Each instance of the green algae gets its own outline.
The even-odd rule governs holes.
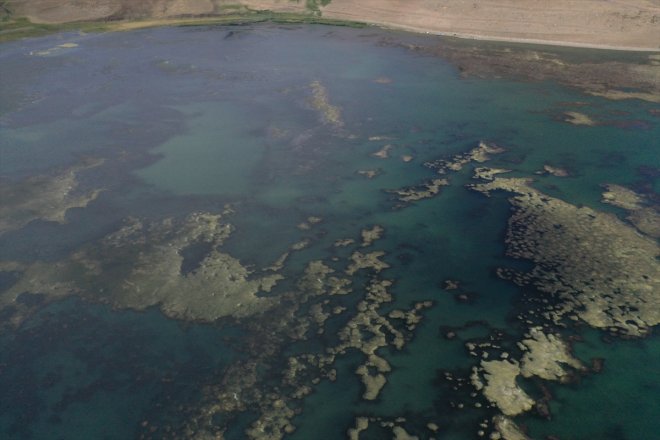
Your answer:
[[[263,312],[274,305],[276,298],[256,296],[258,292],[269,292],[282,277],[279,273],[252,279],[250,271],[235,258],[217,249],[231,233],[232,226],[221,221],[222,216],[206,213],[193,213],[180,223],[170,218],[157,223],[145,223],[133,218],[121,229],[103,238],[100,242],[77,251],[67,259],[53,263],[39,262],[20,268],[22,275],[19,281],[2,294],[0,304],[5,308],[15,303],[20,293],[29,292],[45,294],[52,300],[75,294],[93,301],[106,302],[117,308],[142,310],[156,305],[169,317],[194,321],[210,321],[229,316],[240,318]],[[192,273],[182,274],[181,269],[183,261],[182,250],[191,245],[200,242],[208,243],[212,249],[202,260]],[[20,323],[27,309],[11,318],[15,325]]]
[[[513,257],[533,261],[536,265],[532,271],[526,274],[501,273],[523,284],[532,284],[538,289],[562,301],[554,310],[548,310],[547,314],[556,323],[567,317],[574,316],[594,327],[606,329],[628,336],[642,336],[648,333],[650,327],[660,323],[660,304],[655,293],[660,289],[660,264],[656,258],[660,249],[655,241],[639,234],[612,214],[600,212],[586,207],[578,207],[539,192],[532,187],[530,179],[497,178],[489,183],[473,185],[473,189],[488,194],[493,191],[502,190],[514,193],[510,201],[516,210],[510,220],[507,235],[507,254]]]
[[[322,122],[338,129],[343,127],[344,123],[342,119],[340,108],[331,104],[326,87],[319,81],[313,81],[309,86],[312,92],[311,104],[314,109],[319,112]]]
[[[19,229],[31,222],[37,220],[65,223],[67,211],[73,208],[83,208],[96,199],[101,191],[97,189],[84,193],[77,192],[78,180],[78,173],[100,166],[104,161],[91,159],[53,175],[40,175],[13,182],[4,182],[0,187],[0,198],[2,202],[0,206],[0,234]]]

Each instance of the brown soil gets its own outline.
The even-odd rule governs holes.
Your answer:
[[[340,0],[332,0],[329,4],[319,9],[323,17],[357,21],[419,32],[459,36],[469,38],[624,49],[660,50],[660,0],[555,0],[551,2],[536,0]],[[268,0],[9,0],[8,6],[16,16],[25,16],[34,22],[51,23],[103,20],[160,19],[176,17],[218,15],[242,6],[255,10],[270,10],[280,12],[311,12],[304,1]]]

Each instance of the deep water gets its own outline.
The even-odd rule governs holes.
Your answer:
[[[505,256],[504,235],[510,210],[504,193],[487,198],[464,187],[472,181],[473,163],[450,176],[451,184],[439,195],[399,209],[391,190],[419,184],[436,175],[423,163],[468,151],[482,140],[502,146],[507,152],[494,156],[485,166],[512,169],[512,175],[536,178],[535,187],[567,202],[621,215],[619,210],[600,202],[603,183],[616,183],[658,195],[659,179],[644,170],[660,167],[660,119],[650,111],[659,106],[638,100],[610,101],[550,82],[525,82],[504,78],[464,78],[457,67],[441,58],[423,55],[385,41],[436,43],[432,38],[372,29],[350,29],[330,27],[260,25],[256,26],[167,28],[104,34],[63,34],[3,44],[0,53],[0,177],[11,182],[64,169],[87,157],[107,159],[102,166],[80,173],[80,189],[101,188],[105,191],[85,208],[70,209],[65,224],[38,221],[0,236],[0,258],[15,261],[56,261],[117,229],[128,216],[156,220],[200,211],[220,212],[227,203],[236,211],[229,220],[235,229],[222,248],[254,269],[269,265],[293,243],[308,237],[311,246],[290,256],[282,272],[293,281],[312,259],[346,258],[351,251],[332,246],[336,239],[359,238],[361,228],[381,224],[386,233],[372,248],[385,251],[394,300],[382,309],[406,308],[419,301],[434,301],[403,351],[382,349],[393,370],[377,402],[361,401],[362,386],[353,371],[361,361],[355,352],[337,360],[337,382],[321,381],[303,402],[292,439],[343,438],[357,414],[391,419],[406,417],[408,431],[427,439],[426,423],[434,419],[441,429],[436,438],[476,438],[477,424],[494,412],[468,404],[461,410],[450,407],[450,402],[469,401],[470,389],[454,390],[441,379],[444,371],[467,375],[478,360],[469,355],[464,343],[485,338],[495,329],[504,333],[504,344],[513,344],[523,331],[516,319],[522,289],[495,276],[496,267],[524,265]],[[209,324],[181,322],[166,318],[156,307],[141,313],[73,298],[40,307],[21,327],[0,334],[0,439],[131,439],[149,431],[149,424],[186,418],[178,407],[194,407],[205,385],[215,383],[229,365],[241,357],[241,325],[229,320]],[[584,341],[574,343],[575,355],[587,364],[592,357],[605,358],[604,369],[570,385],[552,384],[551,421],[531,414],[520,419],[534,437],[625,439],[652,438],[658,431],[658,338],[604,342],[600,332],[579,326]],[[341,110],[342,127],[326,123],[311,101],[313,81],[324,85],[329,104]],[[583,112],[603,124],[579,127],[561,120],[565,111]],[[248,411],[225,435],[239,440],[255,415]],[[461,301],[443,287],[445,279],[459,280],[470,301]],[[536,173],[546,164],[568,170],[569,178]],[[323,350],[327,335],[290,349]],[[193,271],[204,247],[191,248],[186,271]],[[324,220],[307,231],[295,227],[312,215]],[[392,145],[387,160],[371,156],[386,145]],[[2,272],[1,288],[13,284],[10,272]],[[372,180],[357,173],[361,170],[380,170]],[[355,306],[356,298],[331,299]],[[382,438],[375,429],[364,438]],[[452,340],[444,336],[451,329],[458,335]],[[62,43],[76,43],[78,47],[58,48]]]

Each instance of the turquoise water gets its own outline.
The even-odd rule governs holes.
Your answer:
[[[511,209],[502,193],[489,199],[467,189],[475,164],[448,176],[451,183],[440,195],[397,210],[392,190],[419,184],[436,176],[424,163],[468,151],[484,139],[507,148],[485,166],[513,169],[512,176],[534,176],[537,188],[571,203],[622,214],[600,202],[603,183],[617,183],[654,193],[659,179],[640,172],[640,166],[660,167],[660,127],[649,111],[658,106],[636,100],[608,101],[550,82],[530,83],[511,80],[463,78],[451,62],[382,43],[387,39],[435,44],[440,40],[378,30],[262,25],[236,28],[208,27],[160,29],[101,35],[66,34],[5,44],[0,55],[0,74],[3,79],[0,120],[0,177],[16,183],[27,177],[61,171],[87,157],[105,158],[103,165],[79,173],[79,190],[105,189],[88,207],[68,210],[64,225],[40,220],[0,236],[1,259],[28,262],[61,260],[117,230],[128,217],[159,221],[201,211],[220,212],[231,203],[233,234],[221,247],[257,273],[301,240],[309,240],[307,248],[291,253],[281,272],[286,278],[272,296],[292,288],[310,260],[322,260],[341,274],[353,250],[382,250],[390,267],[379,275],[393,281],[393,302],[381,305],[383,313],[427,300],[433,302],[401,351],[386,346],[377,351],[393,367],[377,400],[362,401],[362,386],[354,371],[364,358],[354,348],[336,359],[337,380],[312,384],[313,393],[298,402],[292,438],[343,438],[358,414],[390,420],[405,416],[408,432],[429,439],[428,422],[441,426],[436,438],[475,438],[479,423],[495,412],[473,406],[469,386],[455,390],[443,380],[445,371],[466,378],[477,361],[464,346],[500,333],[502,345],[510,349],[525,331],[515,317],[523,308],[520,288],[495,276],[496,267],[519,264],[506,257],[503,239]],[[157,309],[138,312],[71,298],[38,306],[20,328],[7,329],[0,337],[0,437],[21,439],[172,438],[164,426],[186,439],[183,427],[211,397],[204,392],[210,386],[222,389],[227,372],[238,360],[262,355],[252,347],[271,318],[226,319],[206,324],[168,319]],[[574,345],[575,355],[586,363],[593,357],[605,358],[605,369],[569,385],[552,384],[551,421],[529,414],[519,420],[534,438],[650,438],[657,430],[658,338],[604,343],[596,331],[578,328],[586,341]],[[297,343],[273,343],[273,352],[259,361],[264,368],[258,386],[271,391],[290,353],[321,353],[336,340],[336,333],[354,313],[371,273],[354,276],[352,294],[328,298],[329,304],[348,307],[347,313],[328,319],[325,333]],[[229,438],[245,438],[244,430],[256,419],[260,408],[253,402],[240,413],[215,420]],[[336,239],[359,239],[361,230],[376,224],[385,228],[385,236],[367,249],[333,247]],[[321,109],[314,107],[312,85],[317,81],[327,90],[327,105],[340,109],[342,126],[325,123]],[[585,104],[578,110],[606,124],[576,127],[559,119],[577,101]],[[457,300],[457,293],[443,288],[446,279],[459,280],[470,301]],[[547,164],[569,170],[569,178],[534,174]],[[66,41],[80,46],[44,57],[33,54]],[[605,59],[616,54],[571,50],[570,57]],[[390,433],[375,423],[363,438],[379,438]],[[296,227],[312,215],[323,219],[308,229]],[[370,180],[357,172],[377,169],[381,174]],[[389,144],[389,159],[372,155]],[[466,409],[452,408],[451,402],[466,402]],[[3,321],[12,311],[2,310]]]
[[[585,341],[575,345],[576,354],[582,359],[601,358],[605,360],[602,372],[583,379],[580,383],[572,387],[553,387],[552,392],[554,397],[551,407],[553,418],[551,422],[530,419],[528,422],[532,430],[540,435],[548,435],[561,432],[562,438],[577,439],[589,436],[606,439],[631,438],[653,438],[657,433],[657,415],[660,410],[657,397],[659,373],[657,367],[660,357],[660,346],[657,336],[652,337],[642,343],[638,341],[603,341],[596,332],[588,332],[585,336]]]

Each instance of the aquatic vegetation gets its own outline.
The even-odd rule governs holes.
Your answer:
[[[521,367],[520,371],[523,376],[528,378],[534,376],[547,380],[560,380],[564,381],[568,379],[568,373],[564,366],[569,366],[577,370],[584,369],[582,363],[571,355],[568,345],[557,335],[549,333],[545,333],[541,327],[534,327],[529,330],[528,338],[521,341],[520,346],[525,351],[521,361]]]
[[[301,230],[309,230],[315,225],[321,222],[322,222],[322,218],[314,216],[310,216],[303,222],[297,225],[297,228]]]
[[[382,251],[375,251],[365,254],[356,250],[351,256],[352,262],[346,270],[347,275],[354,275],[358,270],[370,268],[377,272],[378,272],[391,266],[385,262],[379,259],[386,254]]]
[[[552,175],[556,177],[567,177],[571,174],[568,171],[562,168],[557,167],[546,164],[544,164],[543,168],[543,172]]]
[[[373,417],[359,416],[355,418],[354,424],[355,426],[348,429],[346,434],[349,440],[359,440],[362,432],[368,431],[370,426],[376,426],[387,429],[391,434],[393,440],[419,440],[418,436],[412,435],[402,426],[406,421],[406,417],[397,417],[393,419],[378,417]],[[437,425],[435,429],[429,428],[429,431],[433,432],[437,431]],[[430,424],[431,426],[435,426],[434,424]]]
[[[507,173],[512,171],[508,169],[493,168],[483,167],[478,167],[474,169],[474,174],[473,178],[481,180],[493,180],[498,174],[502,174]]]
[[[565,118],[565,122],[575,125],[593,126],[598,124],[597,122],[587,115],[579,112],[571,111],[564,113]]]
[[[482,163],[491,159],[491,155],[500,154],[507,151],[502,147],[482,141],[480,141],[478,146],[464,153],[455,155],[452,159],[448,160],[443,159],[439,160],[426,162],[424,165],[429,168],[436,170],[438,174],[445,174],[451,171],[459,171],[466,165],[473,162]]]
[[[346,295],[352,292],[353,279],[334,276],[335,271],[319,259],[308,263],[294,290],[281,294],[281,301],[271,308],[266,321],[248,320],[243,321],[248,333],[246,349],[249,359],[230,366],[218,382],[204,390],[204,402],[192,410],[192,415],[181,431],[184,438],[201,438],[221,435],[235,415],[251,409],[258,411],[258,417],[244,433],[251,439],[279,439],[296,430],[292,418],[301,411],[300,400],[314,391],[313,387],[323,379],[336,381],[337,373],[333,366],[336,359],[351,350],[357,350],[365,356],[365,361],[356,367],[355,374],[359,376],[364,386],[363,400],[376,400],[387,381],[386,374],[392,370],[389,364],[377,351],[388,346],[401,351],[421,320],[421,311],[433,305],[429,301],[415,304],[410,311],[394,310],[386,317],[379,313],[380,306],[394,299],[387,289],[392,286],[392,281],[373,277],[364,289],[364,298],[350,311],[343,307],[336,307],[327,312],[328,298],[337,295]],[[317,334],[323,334],[326,321],[330,315],[345,313],[353,315],[337,333],[338,344],[330,347],[319,353],[303,353],[286,358],[286,368],[278,370],[282,350],[293,341],[309,339],[311,328],[317,327]],[[360,268],[375,274],[379,271],[378,267],[367,266]],[[221,415],[227,424],[218,425],[217,419]],[[302,306],[309,303],[309,309],[305,313]],[[277,377],[275,386],[271,385],[273,376]],[[400,322],[407,330],[398,330]]]
[[[44,294],[51,300],[75,294],[94,301],[111,303],[114,307],[140,310],[157,305],[168,317],[196,321],[211,321],[228,316],[239,318],[265,312],[277,302],[277,298],[257,296],[258,292],[269,292],[283,276],[276,274],[252,278],[252,272],[231,255],[221,252],[218,248],[231,233],[232,226],[222,221],[223,215],[204,213],[192,213],[183,221],[167,219],[157,223],[146,223],[132,218],[124,227],[101,240],[74,253],[67,259],[53,263],[38,262],[20,267],[21,279],[0,296],[0,307],[17,306],[17,298],[24,292]],[[190,273],[182,273],[183,249],[204,242],[212,248]],[[13,320],[16,324],[22,320],[22,313],[17,313]]]
[[[529,284],[561,301],[556,308],[548,310],[547,315],[558,324],[565,318],[574,316],[594,327],[629,336],[644,336],[651,327],[660,323],[660,303],[655,293],[660,289],[660,265],[656,257],[660,252],[658,245],[653,239],[643,236],[611,214],[596,211],[587,207],[578,207],[539,192],[531,186],[532,180],[523,178],[497,178],[488,183],[472,185],[472,189],[487,194],[498,189],[515,194],[510,200],[515,210],[509,221],[506,241],[508,256],[534,261],[535,266],[528,274],[502,269],[500,275],[522,284]]]
[[[448,160],[440,159],[424,163],[425,167],[435,170],[438,174],[443,175],[453,172],[458,172],[466,165],[473,162],[482,163],[490,160],[491,155],[505,152],[504,148],[481,141],[478,146],[465,153],[459,154]],[[402,208],[410,203],[434,197],[441,193],[442,187],[450,185],[449,179],[445,177],[440,178],[435,178],[417,185],[385,191],[397,195],[398,202],[403,202],[395,206],[395,208]],[[490,176],[484,167],[480,168],[486,177]],[[492,171],[492,175],[507,171],[505,170]]]
[[[433,179],[418,186],[410,187],[394,190],[388,190],[387,192],[392,193],[397,195],[397,199],[402,202],[407,203],[413,202],[433,197],[439,194],[442,187],[449,185],[448,179],[444,178],[439,178],[437,179]]]
[[[334,247],[345,247],[355,243],[355,240],[350,238],[346,238],[348,239],[340,239],[336,240],[333,244]]]
[[[488,361],[482,360],[479,369],[475,367],[471,376],[471,380],[474,387],[478,390],[482,391],[485,397],[494,404],[504,414],[508,416],[514,416],[530,410],[534,406],[534,401],[516,382],[516,378],[520,375],[521,371],[519,363],[514,360],[498,360]]]
[[[392,151],[392,145],[390,144],[386,144],[388,145],[385,145],[380,149],[372,154],[372,156],[377,158],[380,159],[388,159],[390,154],[391,149]]]
[[[493,440],[497,440],[501,439],[506,440],[529,440],[529,437],[524,434],[521,430],[510,418],[500,415],[493,417],[493,424],[496,431],[489,437]]]
[[[571,380],[574,371],[584,373],[586,369],[580,360],[572,356],[569,344],[559,335],[547,330],[548,325],[567,326],[566,319],[583,321],[593,327],[605,329],[622,336],[637,337],[646,335],[651,327],[660,323],[660,307],[655,294],[660,286],[660,266],[656,258],[660,250],[654,240],[641,235],[613,215],[584,207],[578,207],[546,195],[531,187],[533,180],[526,178],[501,178],[485,173],[488,183],[472,184],[470,188],[488,195],[495,191],[506,191],[515,194],[509,200],[514,208],[506,235],[507,254],[512,257],[531,260],[536,264],[530,272],[521,273],[508,269],[499,269],[498,274],[521,285],[530,285],[553,298],[552,303],[546,301],[539,314],[544,326],[534,326],[527,318],[528,332],[518,344],[521,354],[518,361],[503,351],[500,360],[481,360],[479,367],[473,367],[471,382],[504,415],[493,418],[493,427],[502,438],[522,439],[527,438],[510,417],[529,411],[535,406],[542,413],[549,413],[545,402],[535,401],[516,383],[518,376],[565,382]],[[605,199],[631,209],[639,205],[640,198],[629,190],[613,187]],[[484,176],[483,169],[477,173]]]
[[[373,244],[373,243],[381,238],[384,232],[384,228],[379,225],[375,225],[370,228],[366,228],[361,231],[361,236],[362,240],[361,247],[367,247]]]
[[[461,76],[476,78],[492,78],[505,77],[539,81],[551,79],[565,85],[578,88],[591,95],[613,100],[624,100],[637,99],[656,103],[660,101],[660,93],[659,70],[654,55],[643,55],[634,59],[597,61],[581,59],[577,60],[562,53],[548,48],[537,50],[525,48],[499,47],[459,46],[432,44],[417,44],[390,42],[395,46],[401,46],[415,52],[438,56],[451,61],[460,66]]]
[[[104,160],[90,159],[82,162],[54,175],[39,175],[16,181],[5,181],[0,187],[0,235],[10,231],[19,229],[31,222],[37,220],[65,223],[67,210],[74,208],[83,208],[96,199],[102,190],[96,189],[82,194],[77,192],[78,182],[78,174],[101,165]]]
[[[368,429],[369,425],[369,419],[366,417],[356,417],[355,422],[355,427],[349,429],[347,433],[349,440],[359,440],[360,433]]]
[[[589,94],[613,100],[618,100],[637,99],[656,103],[660,103],[660,95],[655,92],[634,92],[619,90],[586,90]]]
[[[309,87],[311,88],[312,94],[311,104],[313,108],[319,112],[321,119],[324,124],[332,126],[337,129],[343,127],[344,123],[342,119],[340,108],[331,104],[329,98],[327,88],[319,81],[313,81]]]
[[[657,205],[652,204],[646,197],[620,185],[606,184],[604,186],[606,190],[603,194],[602,201],[620,208],[627,210],[629,214],[627,218],[635,227],[643,233],[654,238],[660,238],[660,211]]]
[[[373,170],[359,170],[356,172],[360,175],[365,177],[369,179],[372,179],[376,177],[382,173],[382,169],[377,169]]]
[[[48,56],[60,53],[67,49],[78,47],[78,44],[74,43],[64,43],[56,46],[52,48],[45,50],[30,52],[30,55],[39,56]]]
[[[602,195],[602,202],[610,204],[622,208],[629,211],[634,211],[643,207],[644,201],[643,197],[630,189],[620,185],[606,184],[604,186],[605,190]]]

